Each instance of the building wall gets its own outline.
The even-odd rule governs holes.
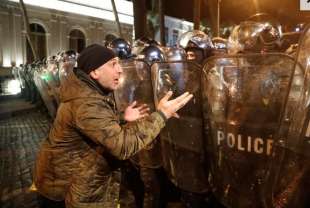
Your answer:
[[[58,52],[69,49],[69,34],[71,30],[78,29],[83,32],[86,39],[86,45],[94,43],[104,44],[104,37],[108,34],[113,34],[117,36],[118,32],[115,22],[96,18],[73,14],[37,7],[30,6],[26,5],[30,24],[35,23],[40,24],[45,29],[46,35],[46,40],[47,56],[54,55]],[[12,2],[0,1],[0,67],[8,67],[25,63],[26,59],[26,38],[24,29],[23,20],[18,4]],[[124,37],[127,40],[132,41],[132,25],[121,24]]]
[[[193,30],[193,24],[194,23],[183,20],[168,16],[165,16],[165,29],[167,34],[166,35],[166,45],[169,46],[175,46],[178,38],[179,38],[181,34],[185,33],[185,32]],[[155,39],[158,41],[160,41],[160,35],[158,30],[155,35]]]
[[[3,48],[3,45],[4,43],[2,38],[1,37],[3,37],[3,24],[0,23],[0,65],[1,67],[3,64],[3,50],[2,52]],[[0,19],[2,17],[0,12]]]

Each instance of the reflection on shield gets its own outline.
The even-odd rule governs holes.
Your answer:
[[[153,90],[151,78],[151,73],[150,68],[145,62],[132,59],[127,60],[121,60],[120,64],[123,70],[123,72],[120,81],[120,85],[118,89],[114,93],[116,104],[119,111],[123,112],[127,106],[134,101],[138,101],[138,105],[143,104],[147,104],[151,112],[155,111],[154,101]],[[141,151],[135,156],[131,158],[131,162],[132,161],[140,166],[144,167],[155,168],[161,166],[161,160],[159,143],[158,138],[145,149]]]
[[[209,154],[212,177],[211,182],[214,188],[216,196],[228,207],[264,207],[264,183],[268,170],[273,148],[278,130],[281,113],[284,107],[292,77],[294,72],[294,60],[288,56],[281,54],[254,54],[248,55],[217,57],[209,59],[204,67],[204,73],[202,79],[202,91],[204,120],[208,128],[205,129],[208,139],[207,149]]]
[[[76,61],[75,57],[73,58],[69,58],[60,60],[59,63],[59,70],[58,74],[59,78],[59,85],[62,85],[67,79],[69,73],[72,72],[74,67],[76,63]]]
[[[203,129],[201,106],[200,85],[200,78],[202,71],[200,67],[194,63],[188,62],[168,62],[164,63],[154,63],[152,66],[152,74],[154,82],[154,92],[156,104],[169,90],[173,90],[173,97],[178,96],[187,91],[193,94],[194,98],[178,112],[180,119],[172,118],[168,120],[166,126],[160,133],[163,162],[164,167],[171,181],[178,187],[186,191],[198,193],[202,193],[208,190],[207,176],[204,152]]]
[[[123,70],[120,80],[120,84],[118,88],[115,92],[115,98],[117,105],[119,111],[124,111],[126,107],[134,101],[136,101],[141,104],[144,103],[148,104],[152,111],[154,110],[154,104],[153,91],[151,77],[151,73],[150,68],[145,62],[136,60],[120,60],[120,64]]]
[[[290,90],[282,119],[281,121],[279,135],[280,140],[275,145],[275,154],[271,166],[270,174],[266,186],[271,188],[267,189],[268,202],[268,206],[279,207],[310,207],[309,191],[310,183],[310,130],[309,121],[310,117],[309,106],[310,96],[309,92],[310,88],[310,54],[309,50],[310,44],[310,30],[309,25],[305,30],[300,40],[297,56],[297,61],[295,65],[295,73]]]
[[[51,118],[55,118],[57,109],[56,105],[55,100],[51,92],[51,90],[47,83],[50,78],[46,72],[46,71],[43,70],[38,72],[36,71],[33,78],[34,82],[45,105]]]

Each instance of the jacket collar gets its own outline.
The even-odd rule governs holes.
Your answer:
[[[112,94],[114,92],[111,90],[109,90],[103,87],[97,82],[94,80],[87,74],[83,71],[77,68],[73,70],[78,79],[84,82],[85,83],[91,88],[95,90],[99,93],[104,96],[108,96]]]

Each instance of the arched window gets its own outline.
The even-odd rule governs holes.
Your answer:
[[[37,54],[38,58],[40,60],[46,57],[46,34],[45,29],[40,25],[35,23],[31,23],[33,24],[30,24],[30,30],[31,34],[30,35],[33,42],[33,46]],[[34,57],[30,46],[28,42],[29,41],[26,41],[27,47],[27,62],[30,63],[34,61]]]
[[[75,51],[79,53],[85,48],[85,38],[84,34],[79,30],[75,29],[71,31],[69,35],[70,39],[69,46],[70,49]]]

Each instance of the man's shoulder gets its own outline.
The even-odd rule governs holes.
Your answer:
[[[75,101],[78,106],[79,111],[84,111],[83,109],[87,110],[88,109],[96,110],[99,114],[99,111],[104,111],[104,110],[108,111],[112,111],[115,113],[116,113],[116,109],[114,100],[108,96],[102,96],[98,97],[89,97],[78,100]]]

